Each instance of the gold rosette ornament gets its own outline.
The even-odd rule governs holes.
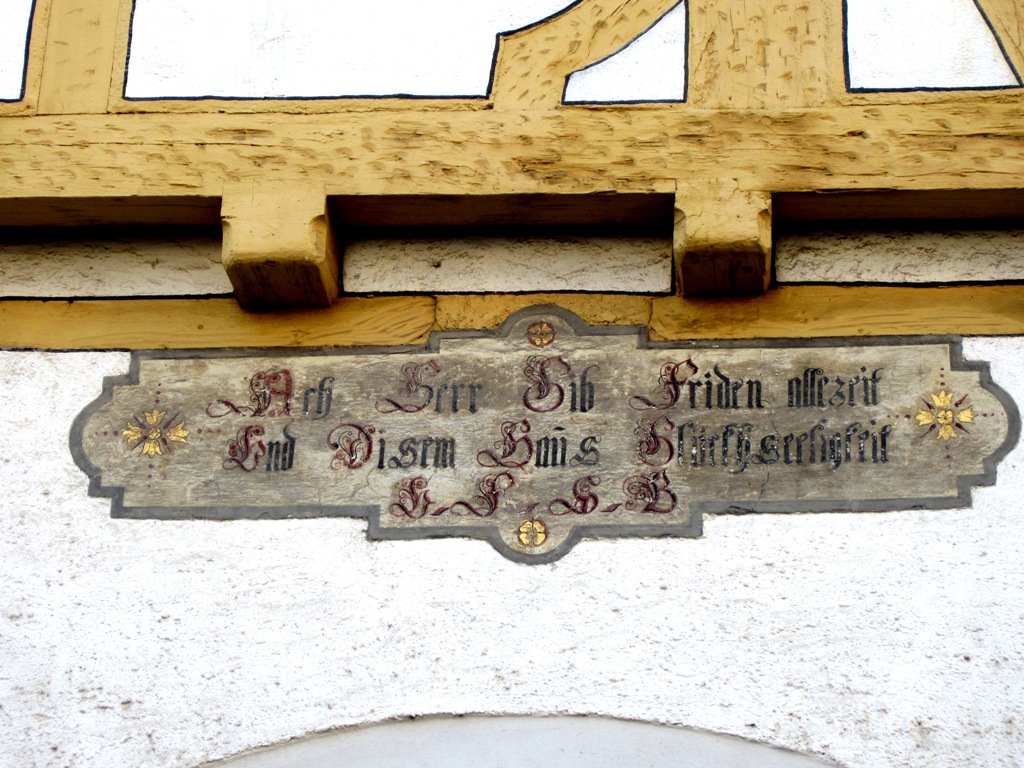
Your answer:
[[[164,421],[165,412],[154,410],[150,412],[144,412],[144,420],[136,416],[123,431],[129,450],[142,446],[141,455],[152,457],[163,454],[164,449],[169,449],[172,442],[186,443],[189,431],[184,428],[185,423],[183,418],[178,424],[171,426],[176,416]]]
[[[954,393],[943,390],[936,394],[930,394],[931,403],[925,402],[927,410],[923,409],[919,410],[916,418],[920,427],[928,427],[927,434],[938,429],[937,439],[947,440],[958,437],[957,430],[967,433],[966,428],[962,425],[974,423],[974,413],[971,407],[960,409],[967,399],[966,394],[954,402]]]
[[[524,521],[518,528],[518,538],[521,544],[525,546],[532,547],[540,546],[547,538],[547,528],[544,522],[538,519]]]

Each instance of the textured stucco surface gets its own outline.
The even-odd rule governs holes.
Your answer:
[[[934,283],[1024,280],[1024,229],[979,230],[927,230],[874,228],[837,230],[817,229],[778,235],[775,244],[775,267],[777,280],[784,283],[807,282],[847,283],[855,282],[908,283]]]
[[[447,239],[427,239],[359,240],[346,244],[343,259],[342,290],[357,293],[418,291],[432,292],[609,291],[646,293],[669,292],[672,285],[672,246],[668,239],[637,237],[554,237],[550,238],[470,237]]]
[[[0,766],[186,767],[308,733],[404,716],[440,713],[592,714],[676,724],[737,735],[860,767],[1016,766],[1024,762],[1020,712],[1024,701],[1024,523],[1021,516],[1024,452],[1019,446],[1000,466],[998,486],[976,490],[974,509],[871,514],[763,515],[709,518],[702,540],[586,541],[551,566],[524,566],[507,561],[481,541],[367,542],[363,520],[176,522],[111,520],[107,500],[86,498],[86,478],[73,464],[66,444],[71,419],[100,392],[101,377],[126,371],[126,354],[4,352],[0,358],[8,383],[7,407],[0,419],[0,484],[5,496],[0,529],[0,649]],[[1024,403],[1024,338],[967,340],[966,357],[992,359],[994,379]]]
[[[49,230],[41,233],[9,229],[0,234],[0,296],[42,297],[203,295],[231,293],[233,289],[221,262],[221,245],[219,232],[153,233],[106,231],[102,232]]]

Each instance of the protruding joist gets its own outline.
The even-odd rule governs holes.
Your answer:
[[[677,190],[673,247],[678,284],[681,294],[688,296],[758,295],[765,293],[770,280],[772,243],[771,237],[771,195],[767,192],[741,190],[733,179],[681,182]]]
[[[223,240],[222,260],[241,306],[252,309],[265,309],[295,307],[327,307],[337,298],[339,291],[339,270],[337,250],[326,208],[324,189],[304,188],[301,183],[261,182],[240,183],[226,188],[222,204]]]

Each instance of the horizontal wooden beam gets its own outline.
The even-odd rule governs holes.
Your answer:
[[[785,286],[770,291],[762,297],[726,299],[684,299],[673,297],[654,299],[650,325],[652,338],[679,340],[694,338],[809,338],[839,336],[867,336],[951,334],[956,335],[1024,335],[1024,285],[980,285],[933,288],[929,287],[835,286]]]
[[[731,178],[740,190],[778,193],[823,190],[916,190],[1024,188],[1024,101],[1001,94],[962,102],[831,107],[802,110],[720,111],[676,107],[652,110],[567,108],[542,112],[449,111],[440,119],[437,112],[345,112],[340,115],[124,115],[6,118],[0,136],[0,198],[221,196],[226,183],[249,179],[323,186],[327,195],[440,195],[664,191],[666,180]]]
[[[221,201],[219,197],[179,196],[172,195],[139,197],[125,196],[64,197],[50,196],[0,199],[0,226],[38,227],[43,226],[78,227],[113,224],[124,225],[221,226]]]
[[[949,221],[1024,217],[1024,189],[890,190],[878,189],[865,191],[784,192],[773,196],[772,209],[774,222],[778,225],[790,222],[868,220],[926,220]]]
[[[373,299],[346,298],[327,310],[296,310],[266,313],[244,311],[234,299],[145,299],[57,301],[0,300],[0,347],[52,349],[165,349],[239,347],[305,347],[331,345],[351,346],[415,344],[425,342],[435,317],[434,300],[429,297],[390,297]]]
[[[198,348],[351,345],[399,345],[424,343],[431,329],[496,328],[510,313],[535,304],[555,304],[573,311],[592,324],[648,325],[653,339],[780,338],[945,334],[968,335],[1024,335],[1024,285],[994,285],[940,288],[787,286],[769,291],[765,296],[745,299],[649,298],[623,295],[541,294],[511,296],[477,295],[418,297],[343,298],[330,309],[260,313],[244,312],[233,299],[145,299],[58,301],[0,300],[0,348],[73,349]]]

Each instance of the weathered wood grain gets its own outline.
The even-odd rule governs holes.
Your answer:
[[[225,191],[222,212],[224,234],[222,260],[239,302],[244,308],[269,309],[288,307],[330,306],[337,297],[339,289],[339,268],[337,247],[326,209],[326,201],[322,187],[268,182],[248,181],[229,185]]]
[[[1021,46],[1024,42],[1024,8],[1018,0],[977,0],[977,5],[983,12],[1001,44],[1012,66],[1019,78],[1024,74],[1024,51]]]
[[[569,294],[539,293],[519,295],[479,295],[471,294],[437,297],[437,314],[435,327],[441,329],[484,329],[497,327],[510,315],[521,309],[540,304],[552,304],[572,311],[591,324],[600,325],[647,325],[650,319],[651,297],[622,295]]]
[[[327,309],[257,313],[244,311],[234,299],[203,299],[40,301],[0,300],[0,348],[78,349],[212,348],[225,347],[306,347],[330,345],[394,345],[423,343],[434,320],[434,300],[429,297],[387,297],[383,298],[346,298]]]
[[[106,113],[113,69],[124,66],[115,63],[118,27],[122,0],[50,0],[48,35],[39,96],[38,112],[44,114]]]
[[[680,340],[690,338],[806,338],[836,336],[863,336],[949,334],[974,335],[1018,335],[1024,333],[1024,285],[992,285],[937,288],[899,287],[786,286],[771,290],[763,296],[746,299],[689,299],[670,297],[653,299],[651,338]]]
[[[983,190],[1024,190],[1024,106],[1020,90],[931,94],[847,94],[843,83],[840,3],[836,0],[691,1],[690,103],[608,108],[559,106],[565,75],[627,44],[673,6],[672,0],[585,0],[553,19],[502,39],[491,100],[338,100],[313,103],[280,101],[235,103],[252,114],[219,114],[227,102],[126,102],[120,98],[131,0],[53,0],[37,9],[36,30],[46,29],[45,41],[34,39],[29,74],[38,73],[40,116],[4,118],[0,129],[0,223],[35,225],[132,222],[202,216],[223,197],[229,210],[240,210],[231,189],[278,189],[248,214],[250,225],[233,227],[226,259],[243,301],[258,306],[329,303],[336,280],[322,210],[323,196],[463,199],[467,196],[577,196],[599,193],[663,193],[676,188],[678,282],[688,294],[761,290],[769,271],[768,194],[815,192],[936,192],[969,195]],[[1013,0],[985,0],[983,6],[1016,65],[1020,57],[1021,15]],[[291,259],[265,235],[270,221],[298,244]],[[299,213],[289,200],[316,198]],[[305,266],[311,281],[295,277]],[[251,247],[238,245],[247,230]]]
[[[581,110],[529,113],[452,112],[441,118],[435,113],[316,115],[190,115],[122,115],[6,119],[0,138],[0,197],[78,197],[196,195],[221,196],[225,183],[245,178],[323,184],[326,194],[358,194],[574,193],[663,189],[666,180],[682,178],[717,179],[727,170],[739,190],[783,191],[902,189],[995,189],[1024,187],[1024,107],[1019,96],[979,94],[970,102],[926,105],[883,105],[791,111]]]
[[[394,345],[423,343],[430,329],[494,328],[514,311],[537,304],[553,304],[573,311],[592,324],[648,325],[653,339],[780,338],[941,334],[982,335],[1024,335],[1024,285],[929,288],[790,286],[775,289],[760,297],[719,299],[657,298],[568,294],[490,295],[415,297],[343,298],[330,309],[253,313],[242,310],[233,299],[166,299],[54,301],[0,300],[0,348],[77,349],[115,349],[354,345]]]
[[[771,197],[770,193],[739,190],[734,180],[682,180],[677,191],[677,220],[674,242],[675,265],[679,287],[685,296],[759,295],[767,289],[771,274],[772,239],[771,234]]]
[[[689,7],[690,41],[688,101],[697,106],[708,107],[751,109],[778,107],[812,107],[829,103],[836,83],[829,81],[829,61],[842,56],[841,27],[834,15],[840,12],[839,3],[822,0],[691,0]]]

